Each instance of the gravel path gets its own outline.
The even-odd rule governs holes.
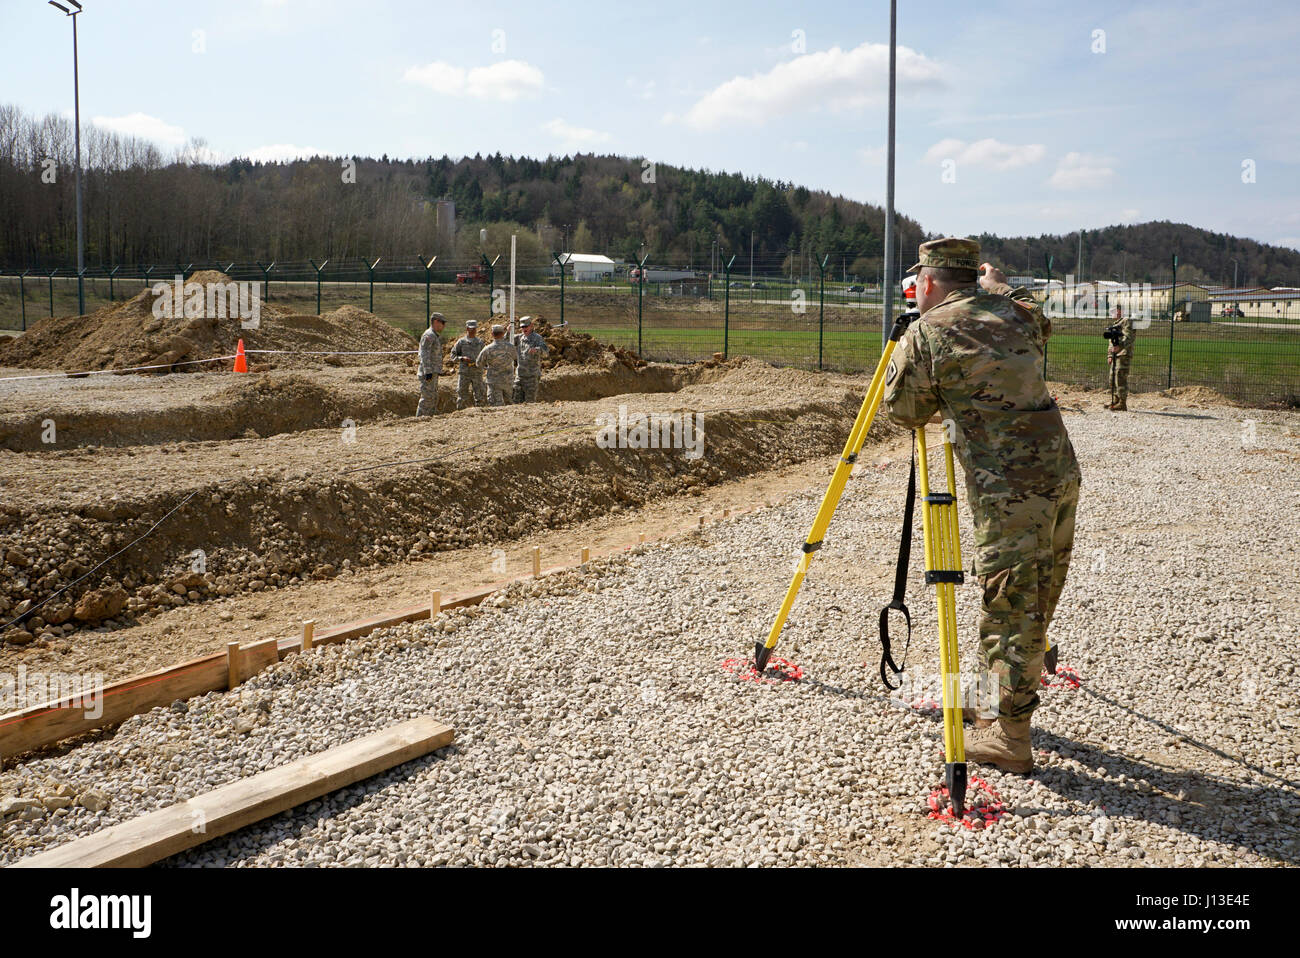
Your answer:
[[[291,658],[231,695],[215,694],[132,719],[113,737],[5,773],[0,791],[99,788],[111,804],[98,813],[76,806],[0,825],[0,863],[425,712],[457,727],[455,746],[175,858],[179,865],[375,864],[867,864],[1278,865],[1300,860],[1300,721],[1295,694],[1300,608],[1289,591],[1297,566],[1295,490],[1300,487],[1300,416],[1213,408],[1179,414],[1070,414],[1067,419],[1085,470],[1075,563],[1053,633],[1083,685],[1045,690],[1033,737],[1038,768],[1031,777],[985,773],[1006,814],[983,829],[930,821],[926,799],[942,779],[941,728],[937,715],[888,700],[876,675],[875,618],[889,591],[906,464],[863,458],[777,652],[803,668],[801,681],[758,685],[720,667],[765,634],[821,493],[706,528],[696,535],[512,589],[489,605]],[[935,671],[933,599],[914,572],[909,596],[917,629],[907,660],[922,679]],[[959,589],[964,663],[972,662],[975,589]]]

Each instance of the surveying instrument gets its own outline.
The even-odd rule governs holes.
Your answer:
[[[940,640],[940,669],[944,726],[945,780],[955,817],[964,814],[967,774],[964,752],[958,654],[955,588],[964,581],[959,537],[953,448],[946,430],[943,445],[945,491],[931,492],[925,426],[915,429],[913,459],[893,598],[880,614],[882,653],[880,676],[888,689],[898,688],[889,682],[887,669],[898,675],[904,671],[892,659],[888,629],[889,611],[898,610],[905,618],[910,643],[911,621],[904,597],[911,542],[912,516],[919,463],[920,495],[925,557],[925,582],[936,586]],[[766,641],[755,642],[754,669],[763,673],[816,552],[821,549],[826,531],[884,396],[885,377],[894,348],[917,313],[909,312],[897,317],[843,451],[802,548],[802,555]]]

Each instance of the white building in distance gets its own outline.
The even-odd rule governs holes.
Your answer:
[[[612,280],[615,272],[615,262],[609,257],[598,254],[564,253],[559,257],[565,269],[569,271],[575,281],[582,282]]]

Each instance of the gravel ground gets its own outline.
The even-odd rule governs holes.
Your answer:
[[[1074,566],[1052,634],[1082,687],[1046,689],[1034,723],[1036,770],[1029,778],[979,770],[1006,808],[1000,820],[978,830],[930,820],[926,801],[942,776],[941,725],[935,714],[887,699],[876,675],[875,618],[888,593],[905,477],[905,461],[861,463],[777,651],[804,670],[798,682],[754,684],[721,667],[764,636],[821,493],[708,527],[698,534],[512,589],[489,605],[290,658],[230,695],[211,695],[132,719],[115,736],[9,771],[0,789],[27,795],[95,786],[110,802],[99,813],[74,805],[0,826],[1,863],[425,712],[457,727],[457,742],[445,750],[172,859],[178,865],[853,864],[1279,865],[1300,860],[1300,721],[1295,696],[1300,608],[1289,591],[1297,563],[1293,506],[1300,483],[1300,416],[1216,408],[1181,413],[1071,414],[1067,419],[1085,471]],[[933,599],[914,572],[909,596],[917,628],[907,659],[919,678],[935,671]],[[976,589],[959,589],[964,663],[972,663]]]

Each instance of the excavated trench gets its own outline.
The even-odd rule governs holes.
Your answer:
[[[31,466],[30,481],[45,494],[34,501],[10,483],[0,491],[0,548],[6,556],[0,581],[0,617],[25,616],[2,637],[19,644],[101,622],[118,625],[152,610],[333,576],[342,569],[399,563],[427,553],[511,540],[543,529],[557,529],[615,511],[838,451],[862,399],[853,382],[776,370],[752,362],[733,368],[663,367],[551,376],[549,396],[566,392],[584,399],[505,410],[468,410],[447,418],[374,422],[351,447],[341,444],[335,427],[252,441],[191,443],[182,448],[75,449],[53,454],[0,453],[14,467]],[[610,448],[597,441],[596,416],[614,416],[620,406],[658,415],[696,413],[705,438],[703,455],[693,459],[683,448]],[[158,527],[95,574],[38,610],[35,605],[147,531],[165,515]],[[642,391],[619,391],[634,381]]]
[[[88,447],[116,447],[255,438],[414,416],[419,396],[414,371],[395,366],[335,370],[271,371],[243,376],[227,373],[161,377],[102,377],[92,380],[57,379],[3,384],[0,399],[9,410],[0,415],[0,448],[21,452],[45,452]],[[545,402],[594,400],[626,393],[672,392],[717,374],[703,365],[651,364],[635,370],[609,356],[601,366],[564,366],[545,373],[541,398]],[[455,410],[455,376],[445,376],[439,384],[439,412]]]

